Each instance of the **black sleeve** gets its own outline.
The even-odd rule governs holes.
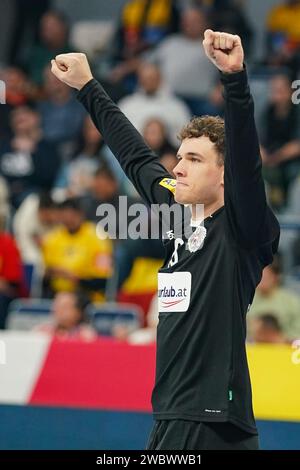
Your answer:
[[[254,118],[254,106],[248,83],[246,69],[240,72],[232,74],[221,74],[221,81],[224,86],[226,149],[224,175],[224,186],[225,208],[231,234],[237,244],[247,249],[254,249],[278,239],[279,235],[279,225],[277,220],[267,204],[264,183],[261,170],[262,166],[258,140]]]
[[[150,148],[146,144],[140,134],[120,110],[116,104],[111,100],[102,87],[94,78],[86,84],[78,94],[78,99],[86,108],[96,126],[102,135],[104,140],[114,155],[118,160],[122,168],[146,203],[151,204],[161,204],[163,203],[172,204],[174,201],[173,195],[175,187],[175,183],[171,176],[159,162],[158,158]]]

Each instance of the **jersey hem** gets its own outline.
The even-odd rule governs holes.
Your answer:
[[[195,415],[183,413],[163,412],[165,413],[158,412],[154,412],[153,416],[155,420],[171,420],[175,419],[202,422],[229,422],[249,433],[258,435],[258,432],[256,426],[252,426],[245,422],[234,417],[228,416],[226,413],[222,416]]]

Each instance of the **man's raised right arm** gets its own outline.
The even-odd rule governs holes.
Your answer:
[[[102,135],[104,140],[120,163],[124,171],[143,198],[149,204],[153,203],[172,202],[172,193],[158,183],[163,179],[172,178],[160,163],[154,152],[148,147],[139,133],[118,107],[110,98],[99,83],[93,77],[85,54],[72,53],[59,55],[51,62],[54,75],[63,82],[79,91],[78,98],[88,111],[94,123]]]

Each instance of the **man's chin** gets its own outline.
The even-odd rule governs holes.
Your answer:
[[[176,202],[180,204],[191,204],[191,201],[185,196],[181,194],[179,194],[175,191],[174,197],[175,201]]]

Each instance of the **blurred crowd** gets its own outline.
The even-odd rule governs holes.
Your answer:
[[[6,84],[6,103],[0,106],[0,328],[9,328],[12,301],[22,298],[54,299],[48,319],[34,328],[52,334],[78,336],[90,339],[97,335],[97,329],[87,313],[89,305],[112,301],[138,305],[141,315],[139,328],[126,327],[122,322],[115,324],[111,334],[120,340],[139,342],[154,341],[157,322],[156,275],[165,253],[159,240],[121,240],[106,237],[98,223],[97,207],[104,203],[112,204],[118,214],[116,233],[125,215],[119,211],[119,195],[127,195],[129,203],[140,201],[139,196],[124,174],[89,117],[76,99],[76,93],[54,77],[49,66],[50,60],[60,53],[75,51],[75,27],[67,16],[54,8],[50,0],[28,1],[15,1],[13,33],[6,52],[7,60],[0,66],[0,78]],[[215,70],[205,57],[201,44],[205,28],[210,28],[240,35],[246,52],[247,66],[258,111],[257,125],[260,138],[263,169],[269,203],[282,221],[293,226],[295,230],[283,237],[282,252],[264,272],[249,313],[249,342],[288,343],[300,336],[300,236],[300,109],[293,99],[295,92],[292,82],[300,77],[300,0],[283,0],[268,12],[265,25],[265,52],[258,61],[253,53],[255,32],[246,15],[242,0],[128,0],[111,22],[112,31],[105,44],[88,51],[94,74],[143,136],[170,174],[176,164],[177,134],[192,115],[223,115],[224,109],[221,86]]]

